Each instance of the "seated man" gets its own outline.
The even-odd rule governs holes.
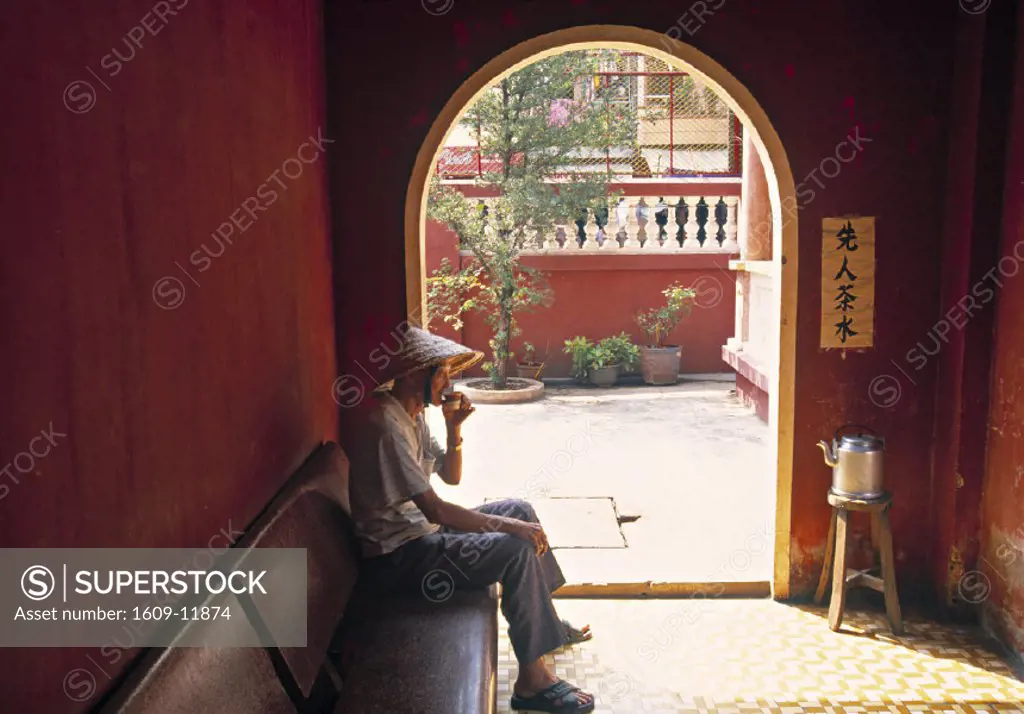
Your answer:
[[[460,484],[462,474],[460,426],[475,409],[463,394],[445,396],[443,410],[447,428],[447,450],[431,436],[422,413],[427,405],[441,403],[452,374],[473,366],[483,355],[417,328],[408,329],[399,352],[386,367],[384,377],[391,383],[374,393],[366,426],[352,459],[350,498],[355,529],[365,558],[365,570],[373,585],[381,591],[422,590],[425,578],[440,569],[449,574],[456,587],[483,588],[499,581],[502,585],[501,609],[509,623],[509,636],[520,666],[512,697],[512,708],[551,712],[591,712],[594,707],[594,697],[556,677],[542,660],[545,653],[590,638],[589,627],[579,631],[557,617],[550,594],[565,582],[532,507],[525,501],[508,499],[470,510],[442,500],[433,490],[428,479],[434,471],[448,484]]]

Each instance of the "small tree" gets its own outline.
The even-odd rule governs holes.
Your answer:
[[[510,349],[511,338],[520,333],[513,315],[551,304],[554,296],[541,272],[519,265],[505,265],[505,269],[515,270],[516,274],[507,279],[494,282],[484,265],[478,262],[456,271],[447,259],[443,259],[441,266],[428,281],[428,301],[432,313],[437,313],[445,323],[457,329],[463,328],[463,315],[472,309],[483,313],[485,322],[493,331],[489,343],[494,361],[483,364],[498,388],[505,384],[497,379],[497,364],[506,365],[511,356]]]
[[[685,317],[689,315],[696,297],[696,290],[692,288],[686,288],[678,283],[674,283],[661,292],[666,298],[665,305],[636,313],[635,318],[638,325],[648,338],[648,346],[664,347],[664,341],[671,332]]]
[[[472,105],[461,120],[479,135],[481,155],[496,158],[494,170],[483,175],[476,184],[487,189],[487,203],[467,198],[456,188],[433,179],[427,215],[457,233],[460,248],[473,254],[460,270],[449,265],[434,273],[428,282],[430,309],[450,324],[461,324],[461,314],[470,309],[483,311],[492,330],[492,380],[498,390],[506,387],[511,338],[519,332],[515,317],[519,312],[550,304],[553,297],[541,274],[521,265],[521,252],[561,223],[571,225],[578,217],[608,205],[607,174],[581,170],[580,160],[614,146],[633,143],[636,126],[635,114],[626,105],[616,104],[595,93],[592,80],[599,67],[599,52],[572,51],[538,61],[501,80]]]

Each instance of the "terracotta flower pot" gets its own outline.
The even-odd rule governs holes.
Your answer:
[[[535,364],[530,363],[516,363],[517,377],[538,380],[544,364],[537,363]]]
[[[620,366],[616,364],[601,368],[597,368],[589,370],[588,375],[588,379],[594,386],[606,388],[613,386],[618,378]]]
[[[645,383],[653,385],[668,385],[675,384],[678,380],[682,347],[676,346],[658,347],[640,346],[641,360],[641,370]]]

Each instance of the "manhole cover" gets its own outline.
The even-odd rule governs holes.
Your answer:
[[[570,549],[625,548],[626,544],[621,533],[613,499],[609,497],[554,497],[530,500],[547,534],[550,545],[554,548]]]

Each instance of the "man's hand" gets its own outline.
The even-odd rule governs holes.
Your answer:
[[[537,555],[542,555],[550,549],[546,534],[540,524],[520,520],[508,517],[480,513],[443,500],[432,489],[412,497],[414,503],[431,523],[447,527],[455,531],[470,533],[503,533],[516,537],[533,544]]]
[[[466,395],[456,392],[442,402],[442,410],[446,423],[450,427],[456,427],[461,425],[475,409]]]
[[[508,532],[515,537],[525,540],[534,544],[537,555],[542,555],[547,552],[550,548],[546,534],[540,524],[523,521],[519,521],[512,526]]]

